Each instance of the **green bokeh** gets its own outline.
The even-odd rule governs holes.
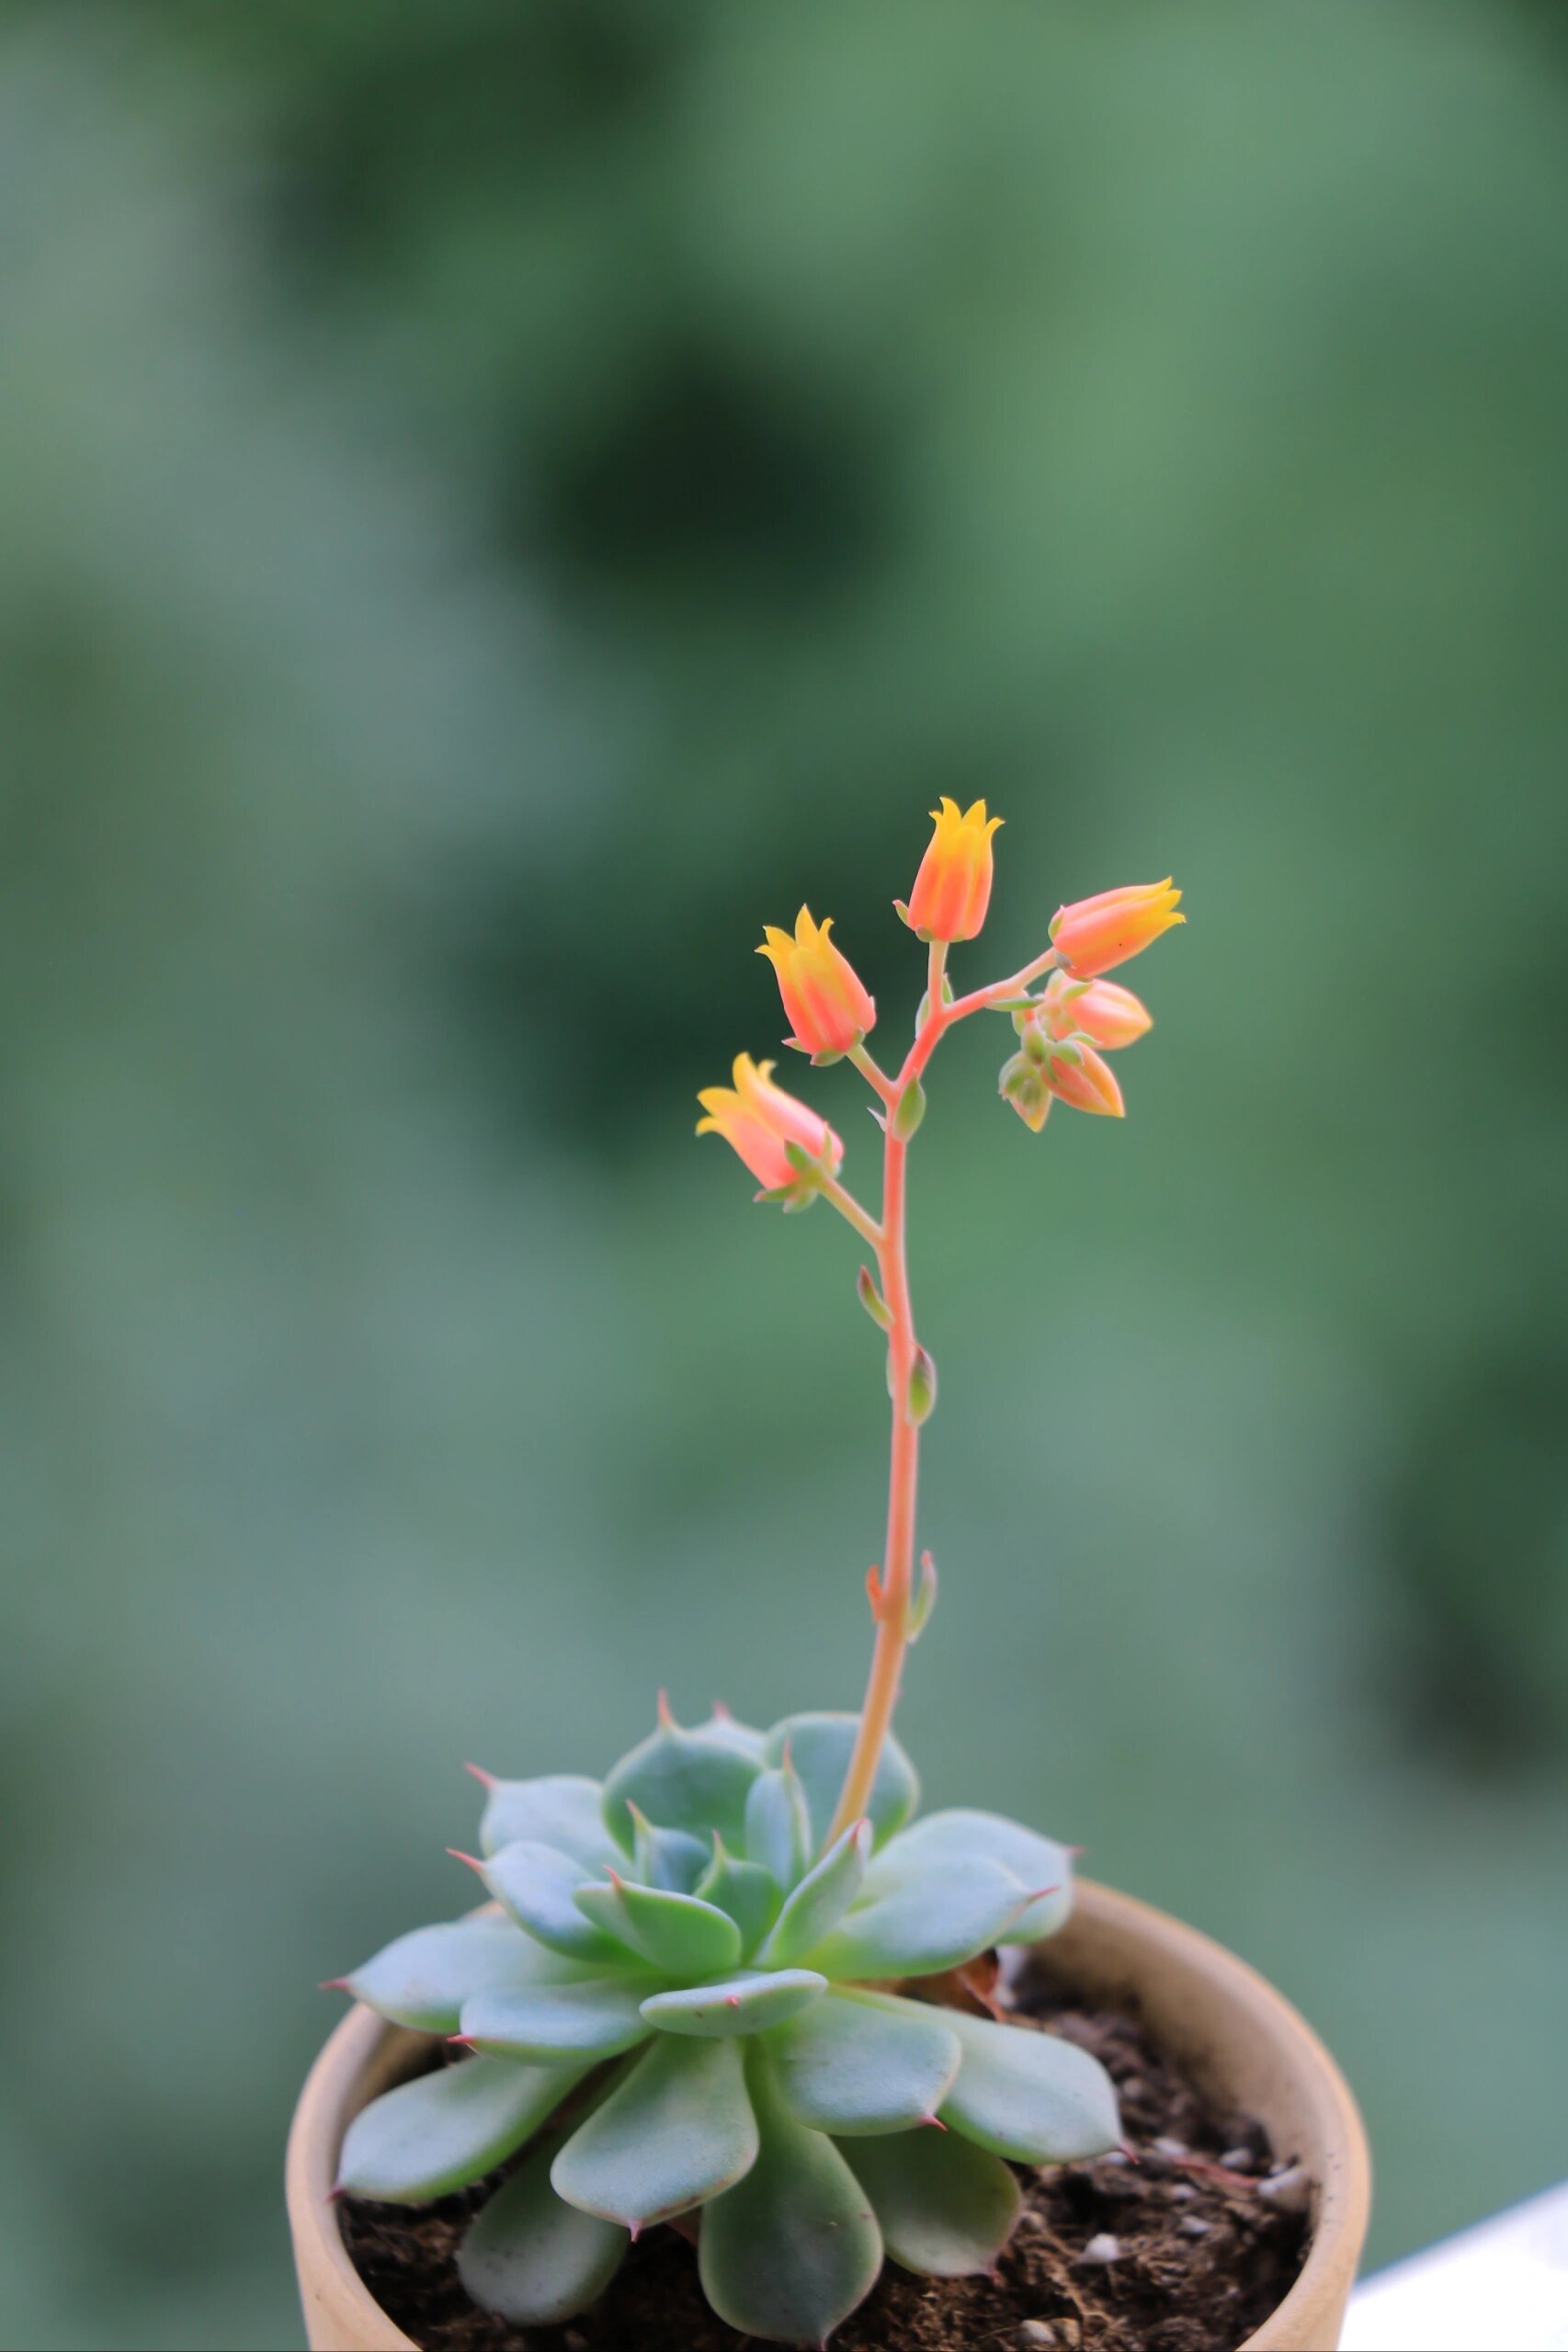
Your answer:
[[[811,897],[903,1026],[920,976],[887,902],[907,889],[937,793],[986,794],[1007,819],[979,978],[1027,955],[1060,898],[1174,869],[1192,920],[1137,971],[1158,1026],[1125,1062],[1127,1125],[1058,1116],[1036,1141],[994,1098],[1006,1033],[960,1034],[937,1067],[912,1205],[921,1326],[942,1368],[925,1506],[944,1591],[900,1721],[937,1801],[995,1803],[1090,1847],[1090,1866],[1233,1941],[1306,2008],[1362,2094],[1380,2164],[1375,2258],[1435,2237],[1562,2172],[1561,1958],[1568,1927],[1568,1264],[1564,1253],[1568,668],[1568,45],[1551,9],[1326,0],[1270,9],[692,5],[50,6],[0,28],[0,705],[6,714],[0,924],[0,1458],[13,1541],[0,1600],[6,2099],[0,2103],[0,2325],[18,2346],[272,2347],[299,2340],[278,2184],[288,2111],[333,2008],[312,1984],[468,1894],[441,1852],[472,1830],[465,1755],[509,1771],[600,1768],[645,1728],[659,1681],[688,1717],[718,1693],[754,1720],[856,1699],[868,1645],[861,1577],[879,1543],[885,1396],[844,1229],[757,1211],[727,1153],[690,1143],[694,1090],[779,1030],[759,928]],[[843,1070],[808,1080],[870,1189],[873,1135]]]

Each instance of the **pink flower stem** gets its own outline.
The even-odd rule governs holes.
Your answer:
[[[915,1539],[919,1426],[910,1415],[909,1393],[917,1344],[908,1280],[905,1240],[908,1142],[897,1139],[891,1116],[886,1122],[881,1221],[876,1241],[881,1291],[889,1314],[888,1377],[892,1399],[892,1427],[886,1542],[881,1581],[870,1583],[877,1626],[872,1662],[854,1749],[825,1844],[830,1844],[866,1812],[896,1705],[909,1635]],[[1052,949],[1008,978],[946,1005],[942,1000],[947,947],[939,942],[931,944],[926,1014],[897,1078],[890,1081],[861,1047],[849,1056],[891,1111],[912,1082],[921,1077],[943,1035],[957,1020],[1019,994],[1058,960]]]

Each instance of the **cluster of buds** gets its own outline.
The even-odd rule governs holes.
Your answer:
[[[1000,1071],[999,1092],[1033,1132],[1042,1129],[1054,1098],[1086,1112],[1120,1118],[1125,1115],[1123,1093],[1103,1052],[1131,1044],[1149,1030],[1153,1017],[1131,991],[1104,979],[1074,979],[1060,969],[1052,971],[1042,997],[1016,1006],[1012,1018],[1021,1044]]]

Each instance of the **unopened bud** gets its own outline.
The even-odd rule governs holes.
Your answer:
[[[903,1092],[892,1114],[890,1131],[895,1141],[903,1142],[909,1141],[917,1131],[924,1118],[926,1107],[926,1096],[918,1079],[912,1079]]]
[[[935,1359],[923,1346],[917,1346],[909,1381],[907,1395],[908,1419],[917,1427],[928,1418],[937,1402],[937,1381]]]
[[[857,1281],[857,1291],[860,1302],[873,1321],[884,1331],[891,1328],[892,1321],[891,1313],[868,1267],[862,1265],[858,1270]]]
[[[1121,1090],[1113,1072],[1086,1038],[1079,1036],[1067,1040],[1052,1041],[1051,1058],[1042,1075],[1051,1092],[1080,1110],[1119,1118],[1125,1115]]]
[[[1052,1096],[1041,1074],[1031,1071],[1022,1083],[1006,1096],[1009,1103],[1031,1132],[1038,1133],[1043,1127],[1050,1111]]]
[[[1104,1051],[1128,1046],[1148,1031],[1153,1020],[1142,1002],[1131,991],[1109,980],[1075,981],[1060,971],[1052,973],[1045,992],[1043,1017],[1051,1035],[1060,1038],[1081,1033]]]
[[[999,1076],[999,1092],[1033,1132],[1039,1132],[1048,1117],[1051,1096],[1045,1082],[1044,1073],[1026,1052],[1018,1052],[1004,1065]]]

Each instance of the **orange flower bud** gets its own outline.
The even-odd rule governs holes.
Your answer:
[[[1043,1017],[1051,1036],[1061,1039],[1080,1031],[1104,1051],[1130,1045],[1152,1028],[1152,1017],[1133,992],[1104,979],[1078,983],[1058,970],[1051,975],[1043,998]]]
[[[1051,1092],[1077,1109],[1120,1118],[1126,1114],[1119,1083],[1108,1065],[1086,1039],[1077,1038],[1055,1044],[1041,1074]]]
[[[1063,968],[1078,978],[1092,978],[1139,953],[1168,928],[1186,920],[1176,909],[1181,894],[1167,879],[1162,882],[1113,890],[1059,909],[1049,932]]]
[[[961,815],[956,802],[944,795],[938,810],[931,812],[937,829],[924,856],[907,907],[894,902],[902,916],[922,939],[949,943],[970,939],[979,934],[985,917],[993,880],[992,836],[1003,821],[995,817],[987,818],[984,800],[977,800]]]
[[[801,907],[793,937],[773,926],[765,926],[765,942],[756,951],[773,961],[786,1014],[795,1032],[785,1041],[818,1058],[836,1059],[859,1043],[875,1024],[875,1005],[853,969],[829,937],[832,917],[816,926],[805,906]]]
[[[707,1115],[698,1123],[696,1133],[719,1132],[767,1191],[793,1187],[801,1180],[801,1171],[788,1155],[791,1144],[835,1176],[842,1163],[844,1147],[838,1135],[810,1108],[768,1081],[775,1063],[768,1060],[756,1064],[744,1052],[733,1063],[733,1089],[721,1086],[702,1090],[698,1097]]]

